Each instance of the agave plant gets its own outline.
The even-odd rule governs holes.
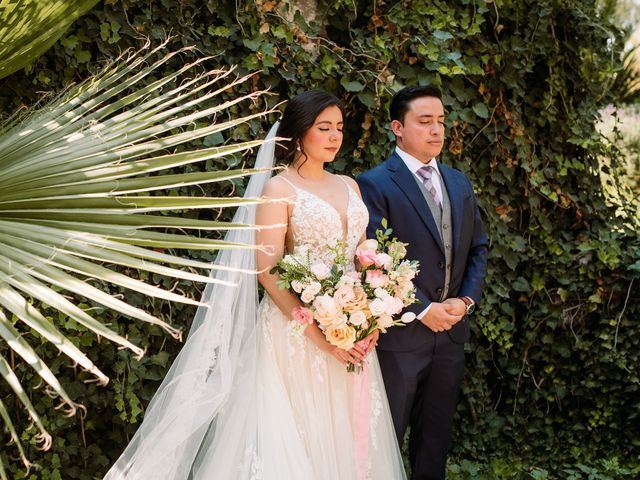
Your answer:
[[[161,171],[245,151],[261,144],[256,141],[171,153],[177,145],[230,129],[270,112],[255,107],[255,100],[265,92],[256,92],[227,101],[219,100],[222,93],[247,80],[224,70],[196,73],[203,58],[139,87],[144,79],[158,77],[158,70],[179,52],[169,53],[157,60],[161,46],[153,50],[126,54],[92,78],[63,94],[60,98],[21,119],[13,118],[0,127],[0,341],[30,365],[73,415],[77,407],[52,372],[20,333],[20,328],[50,342],[104,385],[109,379],[37,307],[45,304],[97,334],[142,356],[142,350],[98,321],[63,295],[65,290],[138,320],[156,324],[175,337],[180,337],[180,330],[82,280],[89,278],[130,289],[151,297],[190,304],[198,302],[125,275],[109,264],[197,282],[213,282],[208,276],[192,272],[211,268],[210,264],[165,253],[160,249],[193,249],[250,248],[185,233],[167,233],[165,229],[177,229],[181,232],[248,228],[252,226],[167,215],[167,211],[236,206],[260,201],[256,199],[164,196],[157,191],[183,186],[225,181],[257,172],[254,168],[175,174]],[[5,358],[0,356],[0,372],[38,429],[41,448],[50,448],[51,440],[20,381]],[[30,466],[5,404],[0,399],[0,415],[26,466]],[[255,114],[231,120],[227,110],[246,100],[253,100]],[[225,120],[194,128],[199,123],[224,116]],[[0,477],[6,477],[0,458]]]
[[[39,56],[55,43],[64,33],[72,22],[96,4],[98,0],[2,0],[0,6],[0,79],[20,69]]]

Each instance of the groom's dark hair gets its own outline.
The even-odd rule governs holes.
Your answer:
[[[405,87],[393,95],[389,109],[391,121],[397,120],[403,123],[406,114],[409,109],[410,102],[417,98],[426,97],[434,97],[442,100],[442,94],[439,88],[432,85],[426,86],[413,86]]]

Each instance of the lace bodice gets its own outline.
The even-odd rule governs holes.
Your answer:
[[[315,259],[328,263],[332,262],[335,256],[328,247],[334,246],[340,241],[346,241],[346,257],[351,260],[354,258],[356,249],[365,232],[369,220],[369,216],[366,207],[353,188],[343,180],[348,191],[347,224],[347,233],[343,232],[343,221],[338,211],[330,204],[316,195],[297,186],[283,178],[297,192],[290,221],[293,237],[294,247],[303,245],[309,247]]]

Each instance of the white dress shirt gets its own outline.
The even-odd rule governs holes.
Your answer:
[[[423,162],[396,146],[395,151],[400,157],[419,183],[423,185],[423,180],[416,172],[425,165]],[[437,174],[437,180],[432,182],[441,204],[443,196],[441,180],[441,176],[436,159],[435,157],[429,161],[426,165],[432,166]],[[418,320],[422,319],[428,312],[431,306],[431,304],[416,316]]]

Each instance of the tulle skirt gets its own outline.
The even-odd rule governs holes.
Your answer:
[[[406,478],[396,439],[375,351],[370,354],[365,371],[359,374],[347,372],[345,367],[332,357],[321,351],[308,338],[291,333],[289,321],[266,295],[258,308],[257,357],[255,365],[241,365],[231,395],[219,417],[215,430],[202,445],[190,477],[194,479],[231,480],[241,479],[282,480],[390,480]]]

